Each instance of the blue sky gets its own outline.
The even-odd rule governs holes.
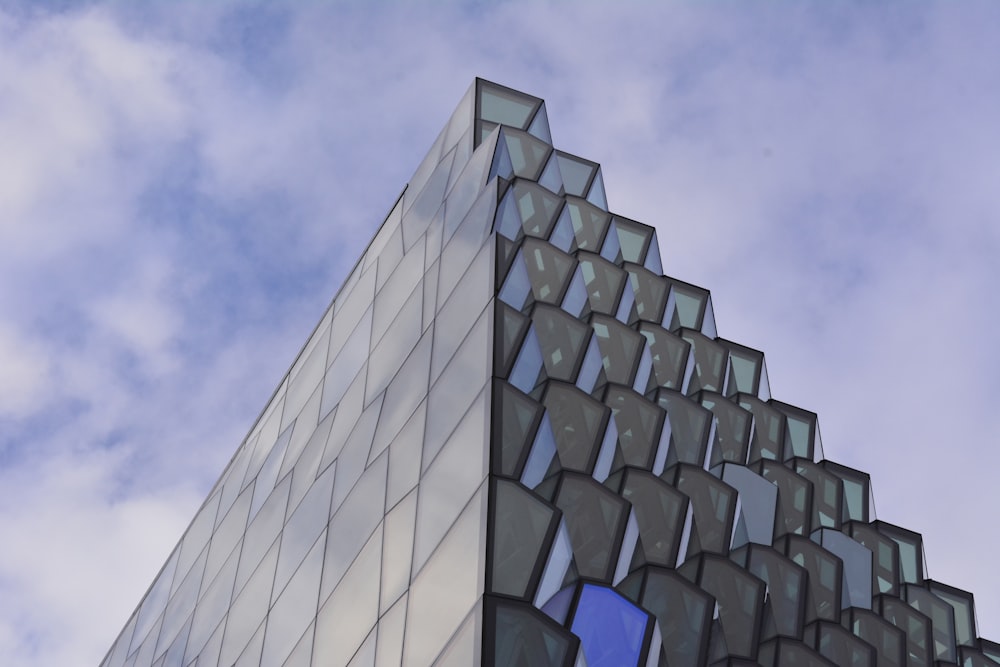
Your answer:
[[[871,473],[879,518],[923,533],[930,577],[976,593],[981,635],[1000,640],[1000,585],[992,561],[999,542],[992,529],[1000,495],[996,484],[1000,354],[995,346],[1000,270],[1000,54],[995,43],[1000,7],[983,3],[618,3],[484,3],[420,5],[313,3],[92,3],[76,6],[0,3],[0,533],[0,663],[12,665],[97,665],[474,75],[545,97],[556,146],[602,163],[611,210],[658,227],[666,273],[712,289],[719,335],[765,351],[774,397],[818,413],[827,457]]]

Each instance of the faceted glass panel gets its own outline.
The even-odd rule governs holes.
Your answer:
[[[582,652],[586,659],[588,667],[623,667],[627,665],[639,665],[643,652],[646,629],[649,624],[648,615],[611,589],[586,583],[580,589],[570,630],[580,638]]]
[[[529,600],[534,594],[532,583],[537,581],[541,574],[549,544],[554,535],[558,520],[558,514],[556,510],[516,482],[498,480],[495,485],[491,532],[492,538],[490,581],[490,591]]]
[[[616,557],[624,532],[628,509],[628,503],[590,478],[570,473],[563,473],[554,503],[563,511],[570,535],[576,566],[581,576],[603,581],[610,581],[616,562]]]

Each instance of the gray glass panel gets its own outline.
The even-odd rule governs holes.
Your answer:
[[[490,581],[490,591],[529,600],[533,597],[532,583],[538,581],[558,519],[558,514],[556,510],[516,482],[497,480],[495,490],[495,498],[492,510],[492,541]]]
[[[763,459],[770,460],[783,460],[785,422],[784,415],[757,397],[749,394],[739,393],[736,398],[740,406],[754,415],[753,432],[748,460],[750,464]]]
[[[716,420],[715,439],[710,466],[714,466],[726,461],[742,464],[747,463],[752,415],[719,394],[704,391],[698,395],[701,405],[713,412]]]
[[[681,329],[679,333],[684,340],[691,344],[695,363],[695,371],[690,383],[688,391],[692,393],[702,390],[723,392],[724,376],[728,358],[727,350],[721,345],[699,332],[686,329]]]
[[[547,159],[551,146],[527,133],[507,128],[504,132],[506,148],[510,158],[514,174],[519,177],[536,180]]]
[[[843,606],[871,609],[872,591],[872,552],[847,536],[840,532],[829,529],[822,529],[812,534],[811,539],[820,544],[828,551],[840,558],[843,564],[844,579]]]
[[[605,378],[608,382],[626,385],[632,385],[639,362],[639,356],[645,342],[642,336],[618,321],[608,316],[595,314],[590,320],[601,352]]]
[[[571,196],[566,196],[566,205],[560,217],[566,217],[573,232],[573,250],[581,250],[597,254],[601,251],[611,220],[610,215],[585,201]]]
[[[558,308],[551,307],[539,304],[532,313],[533,329],[537,334],[546,373],[549,378],[571,382],[575,379],[579,360],[590,335],[590,328]]]
[[[905,584],[903,588],[903,597],[911,606],[930,618],[932,627],[932,636],[935,659],[948,662],[955,662],[957,657],[956,640],[956,629],[954,609],[949,603],[923,588],[914,584]]]
[[[493,418],[495,426],[498,425],[500,433],[499,438],[494,435],[494,443],[499,439],[500,447],[494,447],[493,473],[511,477],[518,477],[527,455],[527,448],[533,437],[542,413],[542,406],[506,382],[497,381],[494,390],[494,401]]]
[[[581,252],[578,256],[580,269],[588,292],[590,309],[595,312],[612,315],[617,311],[618,303],[625,285],[627,274],[621,269],[599,256]]]
[[[811,482],[813,486],[813,507],[812,530],[824,527],[839,528],[841,524],[842,506],[843,500],[840,480],[811,461],[797,458],[793,463],[796,473]]]
[[[407,598],[406,594],[379,618],[378,628],[375,667],[399,667],[402,663],[403,638],[406,614]],[[385,551],[384,556],[389,554]]]
[[[428,376],[431,357],[431,346],[432,332],[426,332],[406,360],[387,388],[379,415],[368,461],[374,460],[395,438],[412,415],[428,392]]]
[[[526,129],[534,115],[536,108],[541,105],[541,100],[526,95],[517,91],[484,81],[478,79],[477,118],[496,123],[514,126],[520,129]]]
[[[341,400],[351,383],[365,365],[368,355],[373,310],[369,308],[358,325],[351,334],[329,368],[324,379],[323,398],[320,413],[320,419],[324,418]]]
[[[712,417],[712,413],[679,393],[660,388],[656,395],[657,402],[667,413],[667,419],[664,428],[670,428],[670,445],[666,465],[670,466],[679,463],[688,463],[700,466],[704,463],[707,451],[707,443]]]
[[[591,180],[597,170],[598,164],[558,151],[556,153],[566,193],[578,197],[584,197],[588,193]]]
[[[684,328],[700,331],[709,295],[707,291],[692,285],[688,285],[675,280],[671,280],[671,287],[668,299],[668,306],[673,306],[666,309],[665,316],[670,318],[668,328],[672,331]]]
[[[879,595],[875,600],[874,608],[878,610],[882,617],[898,628],[904,631],[906,635],[906,663],[908,667],[931,667],[933,663],[931,631],[931,622],[929,618],[901,600],[887,595]]]
[[[597,458],[601,438],[604,434],[609,412],[608,408],[571,385],[553,381],[548,384],[543,401],[549,418],[561,466],[566,469],[586,473],[593,471]]]
[[[905,636],[903,632],[872,612],[861,609],[849,609],[845,615],[844,623],[845,627],[849,627],[854,634],[875,648],[877,652],[877,666],[900,667],[905,664]]]
[[[647,469],[652,469],[665,418],[664,411],[635,392],[630,389],[616,385],[609,385],[604,398],[604,403],[611,408],[617,430],[620,464]]]
[[[686,341],[659,326],[642,322],[639,326],[638,332],[646,338],[651,355],[653,372],[652,380],[657,386],[677,390],[682,388],[685,371],[691,345]]]
[[[385,517],[383,536],[383,558],[381,574],[380,613],[386,610],[405,594],[410,580],[414,533],[416,519],[417,493],[413,491],[397,504]]]
[[[278,557],[278,543],[276,542],[269,551],[242,591],[238,594],[229,610],[228,619],[225,625],[225,632],[219,657],[219,664],[232,665],[247,645],[254,633],[261,625],[267,610],[266,605],[261,604],[261,600],[270,600],[275,569]]]
[[[335,468],[331,467],[326,470],[316,481],[297,508],[290,516],[281,535],[280,553],[275,584],[275,589],[280,592],[306,555],[326,525],[329,513]]]
[[[570,473],[563,473],[554,503],[563,511],[572,544],[576,567],[581,576],[603,581],[610,582],[629,510],[628,503],[596,482],[592,478]]]
[[[521,224],[523,233],[529,236],[545,239],[549,236],[557,216],[563,205],[562,199],[554,195],[545,188],[523,180],[516,180],[506,199],[513,199]]]
[[[573,258],[546,243],[529,238],[524,241],[522,252],[534,300],[540,302],[559,305],[576,264]]]
[[[680,572],[696,583],[715,598],[719,606],[718,617],[727,651],[731,656],[752,658],[755,654],[761,622],[760,616],[765,592],[765,585],[761,580],[751,575],[728,560],[718,556],[704,555],[695,560],[687,562],[680,568]]]
[[[975,641],[978,633],[976,627],[974,598],[971,593],[934,581],[928,581],[927,584],[932,593],[946,602],[953,608],[956,628],[956,640],[958,644],[968,646],[975,646]]]
[[[634,264],[624,264],[634,295],[633,319],[658,324],[662,321],[669,285],[664,277],[653,274],[641,266]]]
[[[486,604],[485,619],[487,641],[484,664],[490,667],[513,665],[521,667],[570,667],[579,640],[568,631],[560,627],[547,617],[528,605],[489,597]]]
[[[631,503],[636,517],[639,533],[641,555],[643,562],[666,567],[673,567],[676,561],[688,505],[687,497],[658,478],[648,472],[630,469],[626,471],[620,493],[622,497]]]
[[[663,476],[690,499],[693,512],[695,529],[692,534],[687,554],[693,554],[703,551],[722,554],[728,553],[735,519],[737,496],[736,490],[699,467],[685,464],[680,464],[674,468],[666,470]]]
[[[316,615],[319,592],[320,576],[323,563],[323,553],[324,539],[318,539],[284,590],[274,602],[268,616],[261,657],[261,664],[272,665],[282,664],[292,651]]]
[[[805,535],[811,532],[813,487],[810,482],[777,462],[765,460],[758,462],[759,475],[778,486],[778,509],[775,528],[775,536],[787,534]]]
[[[781,545],[786,556],[809,571],[809,591],[807,601],[806,621],[822,620],[839,621],[841,608],[843,572],[843,567],[840,559],[804,537],[789,535],[776,542],[776,546]]]

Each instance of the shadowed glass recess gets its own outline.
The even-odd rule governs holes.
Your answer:
[[[927,578],[921,535],[875,518],[869,475],[825,459],[816,413],[772,398],[763,353],[718,336],[710,292],[663,274],[656,229],[610,211],[599,164],[554,148],[545,105],[540,99],[479,79],[471,86],[103,661],[100,667],[359,667],[795,665],[1000,666],[1000,646],[978,637],[973,595]]]

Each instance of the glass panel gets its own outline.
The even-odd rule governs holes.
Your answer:
[[[508,129],[503,132],[515,176],[536,180],[547,159],[551,146],[525,132]]]
[[[931,652],[931,623],[928,617],[900,600],[886,595],[881,595],[876,598],[878,602],[877,607],[880,611],[882,617],[906,633],[907,665],[915,667],[930,667],[933,659]]]
[[[763,478],[777,485],[779,490],[778,497],[779,503],[774,535],[792,534],[805,535],[811,531],[813,487],[811,483],[780,464],[772,461],[760,461],[759,472]]]
[[[431,344],[432,334],[429,330],[421,338],[387,388],[379,415],[368,461],[374,460],[393,440],[427,394],[429,366],[431,358]]]
[[[682,388],[683,381],[690,350],[690,343],[658,326],[642,322],[639,326],[639,333],[646,338],[651,355],[653,367],[653,377],[657,386],[677,390]]]
[[[784,415],[755,396],[741,393],[737,397],[740,407],[751,412],[754,416],[753,425],[753,432],[748,460],[749,464],[763,459],[782,461],[783,457],[785,422]]]
[[[598,164],[562,152],[557,150],[556,154],[566,193],[578,197],[584,197],[588,193],[591,179],[596,171]]]
[[[477,119],[513,126],[525,130],[542,100],[528,96],[523,93],[479,79],[477,80],[478,92],[476,108],[477,112]]]
[[[823,527],[839,528],[841,524],[842,502],[841,484],[839,479],[825,471],[819,466],[810,461],[796,458],[794,463],[796,473],[813,483],[813,511],[812,526],[813,530]]]
[[[405,623],[407,599],[406,594],[379,619],[377,637],[376,660],[375,667],[399,667],[402,663],[403,636]],[[383,553],[388,557],[388,551]]]
[[[956,662],[956,627],[953,607],[945,601],[918,585],[912,584],[907,584],[903,587],[904,597],[910,605],[931,619],[935,659],[947,662]]]
[[[621,491],[622,497],[630,502],[635,513],[639,531],[643,562],[667,567],[674,567],[689,500],[681,493],[650,473],[631,469],[626,471]]]
[[[552,304],[559,304],[576,263],[573,257],[559,251],[549,244],[529,238],[524,241],[522,252],[533,296],[536,301]]]
[[[607,408],[572,385],[553,381],[549,383],[543,402],[549,418],[561,466],[569,470],[590,473],[594,468],[598,453],[600,439],[604,434],[609,412]]]
[[[623,261],[641,265],[645,259],[647,250],[653,237],[653,228],[629,219],[616,215],[613,219],[621,250],[621,256]]]
[[[325,602],[321,599],[321,608],[317,616],[313,660],[313,664],[346,664],[361,645],[378,619],[382,535],[379,529],[367,542],[336,588]]]
[[[559,162],[557,154],[552,152],[546,166],[538,180],[539,184],[554,193],[564,193],[562,176],[559,169]]]
[[[498,415],[500,419],[494,419],[495,424],[499,424],[501,446],[494,449],[494,472],[510,477],[518,477],[526,455],[527,446],[531,441],[542,414],[542,406],[506,382],[497,381],[494,393],[495,400],[494,415]]]
[[[670,317],[669,330],[674,331],[680,328],[686,328],[700,331],[705,308],[709,294],[706,290],[674,280],[671,280],[671,287],[669,295],[668,306],[665,315]]]
[[[811,622],[818,619],[827,620],[836,622],[840,620],[841,601],[842,565],[840,559],[809,540],[800,536],[790,535],[782,539],[786,556],[809,571],[809,590],[807,600],[806,621]]]
[[[486,485],[484,484],[459,517],[434,554],[413,581],[409,593],[403,664],[414,667],[427,667],[441,651],[483,594],[485,539]]]
[[[408,589],[410,578],[417,503],[417,491],[412,491],[385,516],[383,540],[383,559],[381,571],[381,585],[379,610],[383,613],[391,607]]]
[[[592,311],[612,315],[616,312],[619,299],[624,288],[626,275],[624,271],[599,256],[581,252],[578,256],[579,264],[589,296],[589,304]]]
[[[418,572],[487,474],[488,426],[488,389],[481,392],[438,455],[426,470],[421,479],[417,514],[413,564],[413,572]],[[425,467],[427,453],[425,449]]]
[[[760,371],[763,364],[763,354],[725,341],[724,345],[729,348],[730,355],[729,364],[729,377],[727,383],[727,395],[731,396],[741,392],[757,395],[758,390]]]
[[[492,518],[491,591],[530,600],[534,593],[533,584],[539,579],[558,520],[558,514],[556,510],[516,482],[497,480],[496,484]]]
[[[585,583],[580,591],[571,627],[572,632],[580,637],[581,650],[586,658],[588,667],[622,667],[626,665],[638,665],[643,654],[644,642],[649,619],[647,614],[610,589]]]
[[[323,558],[324,540],[318,539],[310,551],[300,567],[290,580],[287,586],[274,603],[268,615],[260,664],[273,665],[281,665],[294,648],[316,615]]]
[[[634,295],[634,319],[655,323],[661,323],[666,304],[668,289],[668,284],[662,276],[656,276],[639,265],[627,264],[625,266]]]
[[[681,568],[681,574],[689,573],[701,562],[696,583],[704,590],[716,598],[718,606],[718,618],[729,654],[733,656],[751,658],[755,653],[760,625],[760,615],[763,604],[765,589],[764,583],[726,559],[717,556],[705,555],[694,561],[690,561]]]
[[[554,379],[572,382],[575,378],[579,359],[590,336],[590,328],[558,308],[537,305],[532,315],[533,329],[537,334],[547,377]]]
[[[512,194],[522,223],[522,229],[526,235],[543,239],[548,237],[563,203],[561,199],[544,188],[529,182],[521,180],[516,180],[513,186]]]
[[[365,365],[368,355],[372,322],[372,308],[368,308],[358,325],[344,344],[343,348],[332,363],[324,378],[323,399],[320,411],[320,419],[324,418],[341,400],[351,383]]]
[[[591,478],[572,473],[563,473],[554,503],[562,510],[568,527],[576,565],[579,575],[597,580],[610,581],[614,568],[629,509],[628,503],[596,482]]]
[[[682,464],[664,474],[675,473],[675,487],[690,499],[694,517],[695,530],[692,535],[688,553],[692,554],[702,551],[724,554],[728,553],[736,509],[737,493],[734,489],[701,468],[685,464]]]
[[[570,225],[573,231],[574,241],[573,250],[582,250],[597,254],[601,251],[611,218],[609,214],[583,200],[568,196],[561,217],[568,217]]]
[[[670,428],[670,445],[666,463],[668,467],[677,463],[688,463],[701,466],[704,462],[707,450],[707,443],[712,416],[711,412],[676,392],[660,388],[656,395],[657,402],[667,413],[667,419],[664,428]]]
[[[651,470],[656,455],[665,417],[664,411],[631,390],[620,386],[609,385],[604,401],[612,410],[617,428],[618,442],[622,464]]]
[[[971,593],[937,582],[929,581],[928,586],[935,595],[945,601],[953,608],[956,628],[956,640],[959,645],[974,646],[977,635],[975,619],[975,611],[974,598]]]
[[[578,642],[577,638],[529,605],[488,597],[485,612],[486,665],[493,667],[516,665],[520,667],[569,667]]]
[[[711,467],[726,461],[742,464],[747,462],[752,417],[750,413],[742,409],[719,394],[708,392],[703,392],[699,395],[702,406],[712,411],[716,419],[715,442],[712,451]]]
[[[695,363],[695,369],[687,392],[692,393],[702,390],[722,392],[725,379],[724,375],[728,358],[727,350],[721,345],[699,332],[686,329],[681,329],[679,333],[691,345]]]
[[[605,377],[608,382],[625,385],[631,385],[634,379],[644,341],[641,335],[611,317],[596,314],[590,319],[602,356]]]

